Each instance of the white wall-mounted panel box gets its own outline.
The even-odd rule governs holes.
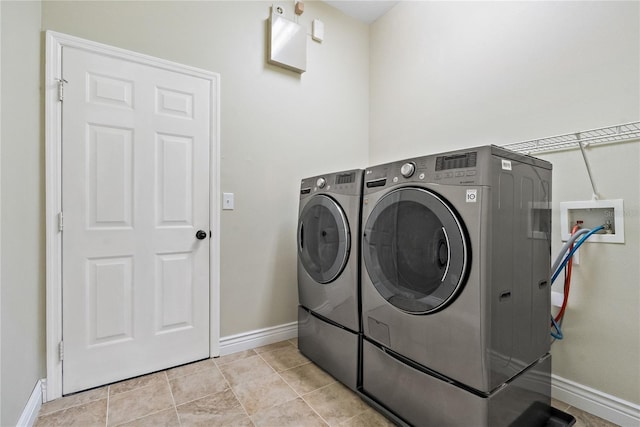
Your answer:
[[[302,73],[306,71],[307,38],[306,30],[300,25],[286,18],[277,10],[272,10],[269,25],[269,43],[268,62],[297,72]]]
[[[581,222],[581,228],[586,228],[590,229],[604,224],[606,228],[606,233],[602,234],[594,234],[586,242],[624,243],[624,211],[622,198],[613,200],[601,200],[583,201],[561,202],[560,207],[561,233],[563,241],[569,240],[571,230],[576,223]]]
[[[324,38],[324,23],[318,19],[314,19],[312,22],[312,38],[313,40],[318,42],[322,42]]]

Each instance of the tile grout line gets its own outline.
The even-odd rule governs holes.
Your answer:
[[[263,362],[271,369],[272,369],[273,372],[277,374],[278,373],[276,369],[272,366],[271,365],[268,361],[264,359],[260,353],[258,353],[258,355]]]
[[[110,400],[110,391],[111,385],[108,385],[107,388],[107,399],[106,397],[107,403],[106,407],[105,422],[105,427],[108,427],[109,414]]]
[[[306,362],[294,366],[288,367],[286,368],[281,371],[277,371],[275,367],[273,367],[269,361],[265,359],[262,355],[263,354],[271,353],[280,350],[284,350],[288,348],[286,347],[282,347],[284,348],[278,348],[274,350],[266,352],[258,353],[256,352],[267,365],[275,372],[279,374],[286,371],[300,367],[313,362],[304,356],[306,360]],[[291,343],[291,344],[295,350],[299,352],[299,350],[296,346]]]
[[[338,381],[333,381],[332,383],[319,387],[318,388],[306,393],[302,394],[296,390],[294,388],[281,374],[282,372],[286,372],[290,370],[298,368],[301,366],[312,363],[313,362],[309,362],[302,365],[296,366],[282,371],[277,373],[284,382],[299,396],[297,397],[303,398],[303,394],[304,395],[308,394],[325,387],[332,384]]]
[[[162,412],[166,411],[171,408],[167,408],[149,413],[137,418],[125,421],[116,425],[112,426],[113,427],[117,427],[136,421],[141,420],[143,419]]]
[[[367,412],[369,409],[370,408],[376,410],[367,405],[367,408],[351,417],[339,424],[340,425],[346,424],[348,422],[354,419]],[[385,418],[386,420],[386,417]]]
[[[177,410],[177,406],[171,385],[166,370],[162,371],[165,375],[165,379],[169,388],[169,391],[172,399],[174,412],[175,412],[180,426],[182,426],[181,419]],[[131,420],[125,422],[118,425],[125,424],[134,421],[140,420],[167,410],[167,408],[161,409]],[[187,401],[180,404],[182,405],[196,401],[212,395],[217,394],[218,393],[211,393],[193,400]],[[214,368],[206,368],[190,374],[182,376],[178,376],[172,379],[175,379],[195,374],[195,373],[205,371]],[[141,387],[124,392],[125,393],[139,389],[149,387],[148,384],[147,386]]]
[[[278,374],[280,377],[298,396],[320,419],[328,426],[332,425],[318,413],[313,406],[308,403],[304,397],[304,396],[328,386],[328,385],[323,386],[304,394],[304,395],[300,393],[292,387],[282,375],[278,371]],[[295,369],[299,366],[291,368],[289,369]],[[300,367],[304,365],[299,365]],[[311,361],[308,363],[312,363]],[[334,383],[328,384],[330,385]],[[284,372],[286,371],[281,371]]]
[[[173,377],[169,377],[168,371],[176,370],[180,368],[194,364],[198,364],[199,363],[204,365],[203,361],[204,362],[211,360],[214,366],[217,366],[217,363],[215,362],[215,358],[209,358],[181,365],[167,369],[163,371],[166,376],[168,381],[169,381],[187,376],[193,375],[200,372],[205,370],[212,369],[211,367],[199,368],[192,372],[184,374],[177,375]]]
[[[168,377],[167,371],[165,369],[164,373],[165,375],[165,379],[167,382],[172,400],[173,404],[173,408],[175,413],[178,420],[178,425],[181,426],[182,424],[180,416],[177,410],[177,407],[175,399],[171,385],[171,383]]]
[[[286,346],[280,347],[270,351],[258,352],[253,349],[254,353],[273,371],[271,375],[276,374],[294,393],[297,396],[292,399],[272,405],[266,408],[262,408],[261,410],[256,412],[256,414],[250,415],[244,405],[238,397],[233,388],[228,381],[225,375],[221,372],[221,373],[230,386],[230,389],[236,398],[247,414],[251,422],[255,426],[253,419],[253,415],[255,415],[259,412],[274,408],[276,407],[295,400],[298,397],[300,397],[299,393],[294,389],[289,384],[271,364],[261,355],[264,354],[271,353],[277,351],[287,349],[288,347],[292,347],[297,350],[297,348],[294,344],[289,342],[290,346]],[[291,369],[296,368],[294,367],[286,369]],[[243,358],[238,360],[244,360]],[[230,362],[230,364],[235,362]],[[303,365],[298,365],[297,367]]]
[[[248,413],[248,411],[245,406],[239,398],[235,391],[226,377],[222,374],[225,379],[229,385],[229,388],[234,395],[236,399],[244,410],[252,424],[254,426],[256,425],[254,421],[253,416],[257,414],[258,412],[275,407],[276,405],[272,405],[267,408],[263,408],[259,411],[252,415]],[[265,364],[274,371],[271,375],[276,374],[279,376],[278,372],[263,358],[261,357],[260,353],[256,353]],[[265,377],[268,375],[263,375],[261,376]]]
[[[328,426],[332,427],[330,423],[309,403],[304,397],[305,396],[300,396],[300,397],[311,410]],[[307,395],[311,393],[312,392],[304,394]]]
[[[121,397],[131,393],[138,392],[136,391],[152,388],[158,386],[158,384],[152,383],[137,387],[118,393],[114,394],[114,397]],[[143,415],[136,418],[123,421],[111,427],[115,427],[153,415],[167,410],[171,408],[163,408]],[[170,384],[168,382],[168,378],[165,371],[158,371],[147,375],[155,375],[161,373],[165,373],[165,380],[171,396],[175,407],[175,400],[174,400]],[[119,383],[109,384],[108,397],[108,402],[107,409],[109,412],[110,406],[110,396],[111,398],[110,387],[113,385]],[[107,418],[107,427],[109,427],[108,422]]]
[[[338,427],[345,424],[349,421],[363,414],[370,409],[376,410],[365,402],[358,396],[354,393],[355,396],[366,405],[366,408],[345,420],[337,424],[333,425],[323,418],[315,409],[312,405],[308,403],[305,397],[313,393],[323,389],[327,388],[336,384],[341,384],[339,381],[334,379],[335,380],[331,383],[318,388],[303,395],[301,397],[310,408],[315,412],[326,422],[328,426],[333,427]],[[353,391],[349,389],[349,391],[353,393]]]
[[[235,392],[231,386],[229,386],[229,389],[234,396],[236,400],[244,411],[250,422],[255,426],[255,424],[253,421],[252,417],[248,412],[246,408]]]
[[[69,406],[63,407],[54,411],[48,412],[43,412],[42,407],[38,413],[38,417],[44,416],[48,416],[56,413],[74,408],[96,402],[107,398],[102,398],[96,398],[88,400],[85,402],[80,402]],[[94,389],[89,389],[91,390],[87,390],[72,394],[67,396],[63,396],[51,402],[60,400],[69,399],[77,394],[82,394],[90,391]],[[104,387],[108,389],[109,385],[100,386],[95,388],[98,389]]]
[[[302,396],[301,397],[305,402],[327,425],[331,427],[335,427],[320,415],[315,409],[305,398],[305,396],[307,396],[313,393],[318,391],[329,387],[334,385],[335,384],[341,384],[336,380],[334,379],[332,383],[325,385],[307,393],[306,393]]]
[[[252,349],[249,350],[247,350],[229,354],[230,355],[220,356],[216,358],[211,358],[214,360],[214,364],[219,368],[241,360],[247,359],[255,356],[259,354]],[[253,351],[253,354],[234,360],[229,361],[224,363],[220,363],[222,358],[233,355],[234,354],[244,353],[245,352],[249,353]]]
[[[227,389],[220,391],[206,394],[196,398],[182,402],[178,405],[175,401],[171,387],[170,383],[172,379],[173,380],[187,376],[195,375],[195,374],[210,370],[217,369],[227,384],[228,386],[229,383],[224,375],[219,369],[215,364],[214,367],[208,368],[183,376],[176,377],[169,380],[169,386],[176,410],[177,412],[177,406],[181,406],[203,399],[207,397],[215,395],[223,392],[227,390]],[[228,388],[231,389],[230,385]]]
[[[235,392],[229,381],[224,374],[219,368],[216,363],[216,367],[224,380],[227,384],[228,388],[234,396],[236,400],[244,411],[252,425],[255,426],[255,422],[254,424],[252,417],[249,414],[246,408]]]
[[[261,355],[264,354],[271,353],[280,350],[288,348],[286,346],[284,347],[275,349],[271,351],[259,353],[256,352],[260,357],[278,376],[296,395],[299,395],[295,389],[283,378],[279,371],[278,371]],[[295,400],[295,398],[280,403],[272,405],[267,408],[263,408],[262,410],[270,409]],[[298,347],[293,346],[297,350]]]
[[[175,405],[177,411],[177,406],[183,406],[187,404],[195,402],[211,396],[225,392],[228,389],[224,389],[224,390],[207,394],[190,400],[185,401],[180,403],[180,405]]]

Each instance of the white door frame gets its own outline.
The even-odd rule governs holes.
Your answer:
[[[62,339],[62,241],[59,226],[59,214],[61,210],[62,193],[61,180],[62,172],[61,153],[62,117],[59,96],[59,82],[62,66],[62,48],[66,46],[81,49],[189,75],[211,81],[210,178],[210,227],[213,237],[209,239],[210,251],[210,357],[219,356],[220,315],[219,292],[220,203],[219,196],[220,192],[219,97],[219,74],[118,48],[47,30],[46,37],[45,105],[46,218],[46,344],[47,376],[45,390],[46,402],[62,396],[62,363],[60,358],[59,345]]]
[[[0,252],[0,297],[2,293],[1,278],[2,263],[1,250]],[[0,104],[0,147],[2,146],[1,139],[1,124],[2,120],[1,101]],[[0,367],[1,365],[1,353],[2,355],[1,346],[2,341],[1,336],[1,314],[0,317]],[[1,379],[2,377],[0,372],[0,403],[2,400],[2,383]],[[0,83],[1,81],[2,59],[2,55],[0,51]],[[1,211],[2,204],[1,201],[1,177],[0,179],[0,213]],[[0,27],[2,20],[2,6],[0,3]],[[1,235],[1,214],[0,216],[0,237]],[[0,100],[2,99],[1,92],[1,82],[0,85]],[[1,414],[2,412],[0,407],[0,423],[2,419]],[[0,47],[1,45],[1,34],[2,32],[0,28]],[[1,166],[0,168],[0,178],[1,176]],[[0,151],[0,160],[1,158],[1,148]],[[0,299],[0,308],[1,306],[1,297]]]

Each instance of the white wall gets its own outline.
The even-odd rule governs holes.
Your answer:
[[[640,120],[640,2],[408,2],[402,2],[371,26],[370,77],[370,159],[372,164],[451,149],[486,144],[502,144]],[[554,374],[632,402],[640,403],[640,274],[639,262],[639,142],[589,149],[593,170],[601,195],[625,200],[626,245],[590,244],[585,246],[581,265],[574,270],[573,292],[565,323],[566,340],[552,346]],[[590,200],[591,188],[578,150],[540,156],[554,163],[553,190],[553,253],[560,248],[558,207],[561,200]]]
[[[45,375],[44,190],[43,96],[39,91],[43,66],[43,30],[53,30],[221,73],[221,190],[236,194],[236,209],[221,214],[221,336],[225,336],[295,321],[297,299],[295,233],[297,218],[299,180],[307,175],[364,166],[368,155],[368,27],[321,3],[309,2],[299,22],[309,28],[313,18],[325,21],[326,39],[322,44],[308,41],[308,71],[302,76],[265,63],[267,19],[271,2],[79,2],[2,1],[2,79],[1,248],[1,328],[1,425],[15,425],[37,380]],[[291,10],[294,2],[281,3]]]
[[[299,180],[307,175],[364,166],[368,153],[368,27],[319,2],[308,2],[300,22],[310,30],[311,19],[318,18],[325,22],[326,39],[322,44],[308,40],[308,71],[302,75],[266,64],[266,23],[272,2],[42,2],[42,27],[221,73],[221,191],[235,193],[235,210],[221,212],[221,336],[225,336],[295,321],[297,300],[295,229],[297,222]],[[291,11],[293,1],[281,3]]]
[[[1,74],[2,97],[1,102],[2,139],[1,176],[1,260],[1,334],[2,340],[0,373],[2,394],[0,404],[2,416],[1,426],[15,425],[38,379],[45,377],[44,286],[44,170],[41,127],[42,119],[41,113],[40,84],[41,79],[40,40],[41,11],[39,2],[14,2],[2,1],[1,32],[2,69]]]
[[[559,376],[635,403],[640,404],[640,263],[640,142],[597,147],[587,150],[587,154],[597,188],[604,199],[624,199],[625,244],[586,243],[580,250],[580,264],[573,269],[570,298],[563,326],[564,340],[558,341],[552,346],[553,372]],[[560,201],[591,200],[592,189],[579,150],[539,155],[554,164],[553,199],[553,254],[557,254],[560,248],[560,230],[559,205]],[[558,279],[553,289],[562,291],[562,280]]]
[[[404,1],[371,26],[371,161],[375,162],[449,148],[462,145],[500,144],[638,120],[638,2],[420,2]]]

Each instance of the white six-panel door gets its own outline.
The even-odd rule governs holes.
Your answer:
[[[63,394],[69,393],[208,357],[210,348],[209,319],[209,202],[211,89],[209,80],[166,70],[146,64],[72,47],[62,49],[62,77],[65,81],[62,105],[62,276]],[[195,236],[199,229],[207,234],[202,241]]]

